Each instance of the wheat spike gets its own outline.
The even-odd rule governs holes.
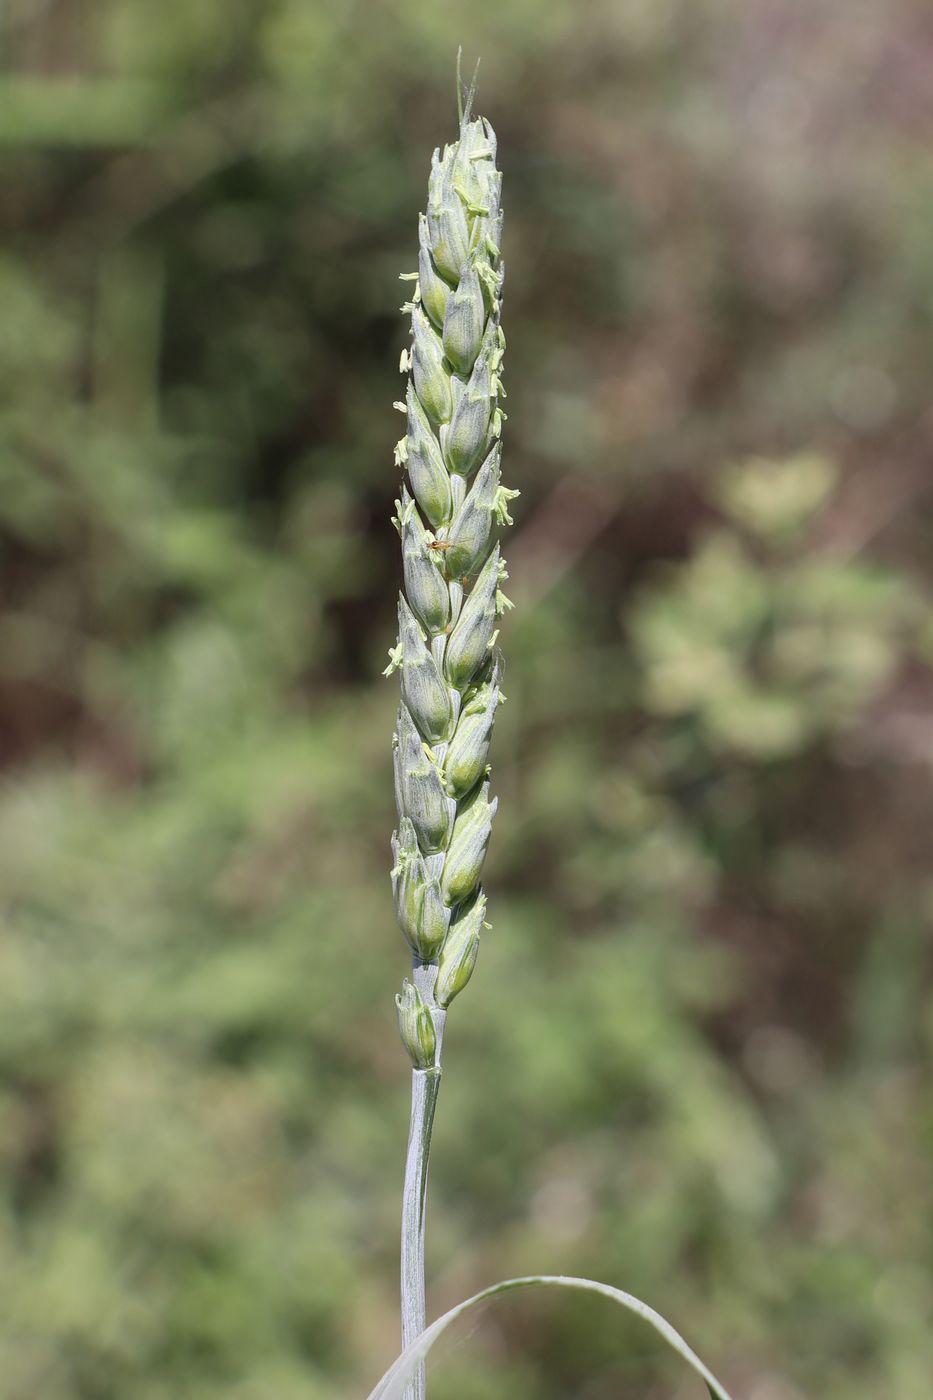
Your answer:
[[[394,520],[402,545],[404,589],[399,599],[399,637],[386,672],[401,671],[401,701],[393,744],[399,827],[393,837],[392,885],[399,925],[412,951],[418,993],[437,1026],[434,1068],[439,1062],[444,1011],[472,975],[486,908],[479,878],[497,802],[488,800],[488,752],[496,708],[502,700],[496,654],[497,619],[508,603],[500,589],[506,573],[495,535],[510,520],[507,502],[516,494],[500,485],[503,335],[501,324],[501,175],[496,167],[496,136],[488,120],[471,117],[469,95],[457,140],[432,156],[426,212],[420,216],[418,269],[411,303],[411,347],[402,352],[401,369],[409,375],[404,405],[408,430],[396,449],[397,460],[407,468],[408,484],[401,487]],[[426,1036],[415,1037],[408,1021],[402,1037],[417,1069],[425,1070]],[[404,1005],[415,1005],[408,989]]]

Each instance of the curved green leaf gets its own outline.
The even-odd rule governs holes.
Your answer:
[[[727,1391],[673,1327],[662,1316],[636,1297],[606,1284],[585,1278],[558,1276],[530,1276],[503,1281],[484,1290],[455,1306],[429,1326],[397,1359],[372,1390],[367,1400],[399,1400],[414,1371],[446,1329],[463,1314],[487,1300],[509,1291],[534,1287],[566,1288],[597,1293],[616,1302],[648,1323],[688,1364],[705,1381],[711,1400],[732,1400]]]

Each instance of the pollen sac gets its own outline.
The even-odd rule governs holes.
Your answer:
[[[450,616],[450,600],[447,585],[442,575],[434,553],[429,547],[428,537],[413,500],[403,488],[399,511],[399,522],[402,545],[405,592],[412,609],[429,633],[436,634],[445,628]]]
[[[466,375],[471,371],[481,348],[485,322],[485,309],[481,284],[475,268],[469,265],[463,271],[456,291],[451,292],[447,300],[443,328],[443,346],[448,362],[460,373]]]
[[[423,213],[419,218],[419,248],[418,279],[421,304],[438,330],[442,330],[444,323],[446,306],[450,295],[450,288],[436,270],[431,254],[427,220]]]
[[[414,496],[430,523],[436,528],[446,523],[450,515],[452,503],[450,481],[437,439],[432,431],[426,415],[415,393],[413,385],[409,382],[407,394],[408,426],[407,449],[407,468]]]
[[[449,745],[444,763],[446,790],[449,796],[459,800],[468,794],[486,771],[494,720],[499,701],[498,670],[494,669],[492,677],[463,708],[453,737]]]
[[[453,410],[447,433],[445,445],[445,459],[450,470],[467,478],[471,475],[487,444],[492,408],[489,358],[484,347]]]
[[[450,910],[443,904],[438,881],[428,877],[425,863],[418,847],[414,826],[408,818],[401,818],[398,832],[392,836],[393,867],[391,881],[397,919],[402,933],[413,952],[424,961],[436,961],[445,940],[450,920]]]
[[[447,795],[439,769],[427,753],[407,708],[402,704],[398,716],[394,760],[397,765],[397,787],[400,797],[400,817],[407,816],[413,825],[421,851],[428,853],[445,850],[448,842],[456,806]]]
[[[448,547],[445,556],[446,569],[451,578],[463,578],[471,576],[477,571],[485,555],[491,533],[499,483],[501,447],[497,442],[480,468],[470,490],[453,520],[447,536]]]
[[[435,989],[435,997],[439,1006],[446,1009],[454,998],[466,985],[470,979],[476,962],[486,905],[485,896],[480,892],[467,910],[460,913],[452,924],[440,959]]]
[[[448,737],[452,716],[450,695],[422,635],[420,627],[404,597],[399,597],[399,638],[402,648],[401,693],[403,701],[423,737],[431,743]]]
[[[431,1011],[413,984],[406,979],[403,983],[401,993],[396,995],[396,1001],[399,1029],[402,1041],[410,1057],[414,1068],[424,1070],[434,1067],[436,1047],[436,1037]]]
[[[444,660],[445,672],[451,685],[462,691],[488,657],[496,616],[496,596],[500,573],[499,550],[497,545],[485,564],[464,604],[447,644]],[[403,666],[403,686],[405,672]]]
[[[468,899],[477,885],[485,857],[498,798],[488,803],[489,783],[483,783],[457,816],[440,880],[441,892],[446,904],[452,906]]]
[[[452,404],[449,376],[444,368],[442,350],[438,337],[432,329],[423,311],[417,305],[412,313],[413,346],[411,354],[411,368],[415,391],[428,417],[436,424],[447,422],[451,414]]]

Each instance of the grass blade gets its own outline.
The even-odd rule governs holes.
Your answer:
[[[464,1314],[486,1301],[506,1292],[535,1287],[568,1289],[596,1293],[612,1300],[648,1323],[687,1363],[705,1382],[711,1400],[731,1400],[731,1396],[670,1323],[641,1300],[617,1288],[589,1279],[559,1276],[530,1276],[500,1282],[459,1303],[433,1323],[405,1349],[372,1390],[367,1400],[399,1400],[411,1375],[423,1361],[434,1344],[453,1322]]]

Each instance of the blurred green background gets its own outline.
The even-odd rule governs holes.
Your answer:
[[[0,1390],[5,1400],[329,1400],[363,1396],[396,1352],[397,1222],[409,1087],[391,1001],[407,966],[388,891],[394,681],[382,681],[400,569],[391,516],[405,292],[432,146],[453,136],[455,47],[482,58],[479,107],[497,126],[504,177],[508,406],[505,482],[522,490],[508,552],[515,609],[504,627],[507,696],[493,755],[500,809],[486,872],[492,923],[471,988],[453,1008],[431,1179],[430,1314],[497,1278],[530,1271],[594,1274],[661,1307],[744,1400],[921,1400],[933,1374],[933,980],[931,974],[933,362],[933,14],[923,0],[474,0],[468,5],[405,0],[8,0],[2,9],[0,340],[0,777]],[[435,1400],[694,1397],[694,1382],[607,1305],[529,1296],[501,1305],[436,1369]]]

